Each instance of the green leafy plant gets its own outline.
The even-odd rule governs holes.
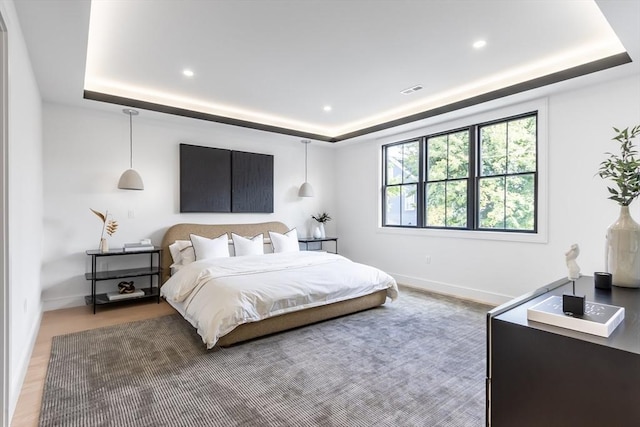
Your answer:
[[[103,227],[101,235],[101,239],[104,238],[104,234],[111,236],[116,232],[118,225],[117,221],[108,218],[109,214],[106,210],[104,215],[100,212],[90,208],[91,211],[103,221]]]
[[[614,127],[613,130],[618,134],[611,139],[620,143],[620,154],[606,153],[609,157],[600,164],[598,175],[604,179],[609,179],[616,185],[611,187],[607,187],[610,194],[609,199],[616,201],[620,206],[629,206],[640,194],[640,160],[638,157],[638,152],[633,145],[632,141],[636,136],[640,134],[640,125],[637,125],[631,129],[627,128],[620,130]]]
[[[315,215],[312,215],[312,218],[315,220],[320,223],[325,223],[331,220],[332,218],[325,212],[323,212],[323,213]]]

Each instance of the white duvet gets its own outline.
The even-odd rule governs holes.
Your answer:
[[[303,251],[299,252],[211,259],[193,262],[182,268],[161,287],[161,294],[197,329],[208,349],[212,348],[220,338],[242,324],[257,321],[284,313],[359,297],[383,289],[387,289],[387,296],[394,300],[397,296],[397,284],[391,276],[373,267],[353,262],[339,255],[321,252]]]

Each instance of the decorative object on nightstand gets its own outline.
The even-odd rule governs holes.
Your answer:
[[[629,205],[640,195],[640,161],[637,157],[638,152],[632,144],[632,140],[640,133],[640,124],[630,129],[626,128],[621,130],[613,128],[617,135],[611,139],[620,143],[620,155],[607,153],[609,157],[600,164],[598,175],[604,179],[610,179],[615,185],[607,188],[610,194],[609,199],[616,201],[621,207],[619,219],[607,229],[606,263],[605,269],[612,273],[612,284],[616,286],[636,288],[640,287],[640,253],[637,249],[640,245],[640,225],[634,221],[629,212]]]
[[[134,281],[123,281],[118,284],[118,292],[121,294],[130,294],[134,292],[135,290]]]
[[[112,236],[116,231],[118,226],[117,221],[109,219],[109,215],[108,210],[103,214],[97,211],[90,208],[91,211],[103,221],[103,225],[99,247],[100,252],[108,252],[108,242],[105,236],[105,231],[108,236]]]
[[[132,162],[132,116],[139,114],[138,111],[131,109],[123,109],[123,113],[129,115],[130,153],[130,168],[124,172],[119,179],[118,188],[122,189],[133,190],[144,190],[144,185],[141,177],[137,171],[133,169]]]
[[[312,234],[314,238],[325,238],[326,236],[325,231],[324,224],[332,219],[325,211],[316,215],[312,215],[312,218],[317,222],[317,226],[314,229]]]
[[[314,197],[314,191],[312,187],[307,180],[307,146],[312,142],[309,140],[303,140],[301,141],[305,146],[305,179],[304,183],[300,186],[298,194],[299,197]]]

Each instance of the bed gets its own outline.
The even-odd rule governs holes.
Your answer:
[[[396,281],[385,273],[372,267],[352,262],[339,255],[315,251],[271,254],[270,231],[284,235],[290,229],[279,221],[252,224],[209,225],[205,224],[176,224],[167,230],[162,241],[162,295],[181,315],[195,327],[209,349],[217,345],[225,347],[247,340],[380,306],[386,302],[387,297],[395,299],[397,295]],[[195,261],[176,272],[171,268],[173,260],[169,246],[175,242],[189,240],[191,234],[212,239],[224,234],[250,237],[263,234],[264,255],[257,255]],[[235,318],[227,321],[221,313],[229,311]],[[299,283],[298,277],[305,277],[306,284]],[[254,290],[260,295],[254,298]],[[235,307],[236,302],[244,307]],[[229,298],[233,304],[222,298]]]

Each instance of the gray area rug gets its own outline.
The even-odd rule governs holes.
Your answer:
[[[230,348],[207,351],[193,328],[179,314],[55,337],[45,385],[40,421],[41,426],[392,426],[483,426],[485,405],[485,316],[488,306],[403,289],[397,301],[378,308],[240,344]]]

